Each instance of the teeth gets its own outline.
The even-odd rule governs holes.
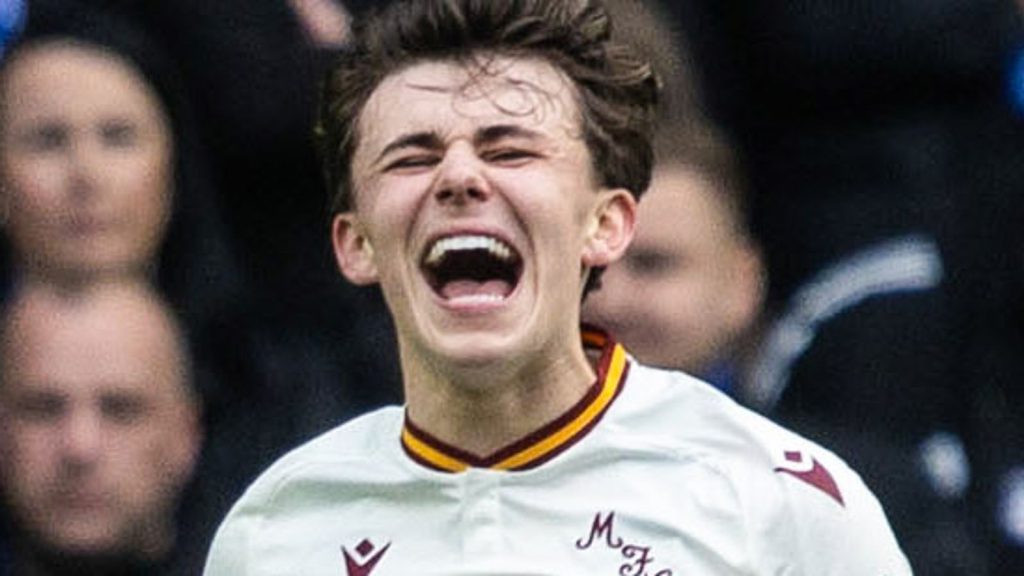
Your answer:
[[[461,304],[498,302],[503,301],[506,297],[495,294],[475,294],[473,295],[459,296],[451,299],[451,302],[455,303],[456,302]]]
[[[512,250],[508,245],[492,237],[477,235],[467,235],[444,238],[440,240],[433,245],[427,256],[425,263],[429,265],[437,264],[449,251],[470,250],[486,250],[491,254],[502,260],[509,260],[512,256]]]

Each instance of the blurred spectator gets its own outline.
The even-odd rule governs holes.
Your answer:
[[[725,142],[710,133],[701,142],[676,143],[668,136],[661,137],[651,187],[639,205],[636,236],[623,260],[611,266],[603,275],[600,289],[590,295],[584,305],[584,319],[610,330],[641,362],[695,373],[730,392],[737,378],[741,377],[745,341],[751,337],[760,314],[765,276],[756,244],[747,231],[738,169]]]
[[[740,374],[748,341],[752,338],[761,308],[765,278],[759,250],[748,230],[744,180],[734,148],[707,117],[699,92],[698,79],[683,37],[659,5],[639,0],[609,0],[606,4],[621,40],[638,46],[651,61],[662,80],[663,88],[655,146],[656,161],[651,187],[639,205],[637,234],[626,256],[603,273],[600,289],[589,295],[583,307],[584,320],[606,328],[643,362],[695,373],[730,392]]]
[[[168,308],[144,282],[99,284],[72,294],[42,284],[19,292],[6,310],[0,347],[0,456],[5,464],[0,470],[4,500],[10,510],[15,546],[14,574],[32,576],[71,574],[158,574],[172,556],[176,536],[175,513],[182,490],[192,475],[201,441],[199,396],[193,390],[184,334]]]
[[[172,192],[172,135],[162,105],[135,68],[114,53],[61,39],[24,45],[7,61],[0,98],[3,104],[2,156],[4,227],[11,242],[14,262],[21,284],[43,283],[71,288],[120,276],[149,277],[169,217]]]
[[[204,400],[206,437],[198,481],[191,487],[183,511],[189,550],[204,550],[216,524],[252,478],[280,453],[358,411],[359,404],[350,393],[353,382],[370,381],[374,373],[359,340],[327,341],[321,332],[281,328],[288,308],[268,310],[270,302],[254,299],[236,264],[229,237],[222,226],[201,137],[174,63],[141,15],[142,6],[119,8],[88,0],[34,0],[25,34],[0,71],[0,180],[7,219],[3,235],[7,245],[0,269],[6,299],[43,283],[74,292],[114,277],[134,276],[151,282],[181,317],[193,342],[197,386]],[[260,232],[270,237],[279,231],[270,227]],[[196,573],[197,565],[182,573]]]
[[[856,467],[879,496],[918,574],[1019,574],[1024,570],[999,519],[1012,472],[1021,466],[1019,364],[1005,352],[1021,342],[1005,324],[1020,297],[1006,298],[1007,228],[998,224],[1020,197],[1021,127],[1006,98],[1007,68],[1023,37],[1013,0],[954,0],[938,3],[873,0],[839,3],[789,2],[735,3],[694,0],[670,4],[686,29],[699,39],[696,50],[716,118],[730,128],[747,161],[752,193],[753,228],[764,247],[770,272],[769,307],[774,314],[757,361],[757,376],[745,400],[788,425],[835,448]]]
[[[150,36],[128,19],[65,2],[34,1],[23,38],[5,60],[0,79],[0,196],[5,244],[2,272],[5,293],[22,282],[43,281],[77,286],[111,274],[144,274],[154,280],[173,304],[194,321],[222,311],[238,298],[238,274],[218,217],[201,148],[171,61]]]

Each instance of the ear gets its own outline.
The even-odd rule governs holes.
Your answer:
[[[379,278],[371,243],[362,231],[355,214],[351,212],[346,212],[335,216],[332,226],[332,242],[336,261],[342,274],[352,283],[358,285],[366,285],[376,283]]]
[[[174,479],[174,485],[183,486],[194,476],[202,448],[204,444],[204,430],[202,422],[202,409],[197,398],[185,399],[182,408],[186,413],[180,416],[180,428],[166,447],[164,462],[169,467],[167,471]]]
[[[637,205],[635,198],[627,189],[602,189],[600,199],[593,214],[588,229],[582,256],[582,263],[588,268],[607,265],[619,259],[625,252],[634,237]]]
[[[741,240],[742,244],[735,247],[731,256],[731,270],[728,294],[723,294],[723,302],[726,306],[724,320],[735,332],[740,333],[755,323],[763,308],[766,294],[767,276],[762,254],[757,246],[749,240]]]

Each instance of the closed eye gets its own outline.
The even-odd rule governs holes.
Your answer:
[[[47,123],[34,127],[21,135],[19,142],[25,149],[31,150],[37,152],[44,152],[55,151],[64,148],[70,140],[70,132],[67,127],[56,123]]]
[[[14,403],[14,417],[26,422],[42,423],[55,421],[61,417],[67,409],[67,400],[62,396],[57,394],[43,392],[41,393],[30,393],[16,399]]]
[[[386,164],[384,170],[388,172],[399,170],[409,170],[428,167],[436,165],[439,161],[439,157],[434,154],[416,154],[414,155],[402,156]]]
[[[138,127],[128,120],[111,120],[102,125],[100,131],[103,142],[111,147],[122,148],[128,148],[134,146],[138,141],[140,136]]]
[[[484,159],[489,162],[509,166],[517,166],[536,158],[538,154],[530,150],[518,148],[503,148],[491,151],[488,151],[483,154]]]
[[[651,278],[660,276],[668,273],[681,265],[681,261],[675,256],[660,251],[652,250],[639,249],[628,252],[625,261],[627,265],[634,275]]]
[[[138,395],[126,393],[113,393],[103,395],[100,402],[101,411],[107,420],[122,425],[128,425],[139,422],[149,411],[149,405],[145,398]]]

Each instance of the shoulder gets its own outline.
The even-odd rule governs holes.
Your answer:
[[[682,372],[660,369],[632,362],[621,399],[617,402],[619,411],[616,417],[622,433],[658,437],[693,456],[698,456],[724,463],[747,463],[753,466],[772,466],[788,451],[820,447],[759,414],[740,405],[733,399],[708,383]]]
[[[285,454],[258,477],[233,506],[217,530],[208,556],[205,574],[247,574],[256,548],[265,536],[265,532],[278,524],[307,516],[321,507],[321,500],[328,495],[333,501],[343,497],[346,485],[358,485],[370,478],[392,475],[398,447],[398,440],[404,412],[400,407],[387,407],[358,417],[333,429]]]
[[[726,486],[750,534],[761,535],[750,543],[756,556],[767,561],[774,556],[780,564],[815,566],[829,574],[841,564],[865,566],[859,573],[909,574],[909,569],[878,501],[859,476],[841,457],[824,447],[744,407],[714,387],[688,375],[633,363],[622,396],[621,412],[617,417],[618,434],[633,435],[633,442],[655,445],[687,462],[697,462],[711,470],[715,478]]]
[[[404,413],[400,407],[388,407],[373,411],[355,418],[293,449],[280,458],[258,477],[238,502],[242,503],[255,497],[272,497],[283,486],[326,469],[336,473],[355,467],[363,469],[377,465],[380,456],[396,444]]]

